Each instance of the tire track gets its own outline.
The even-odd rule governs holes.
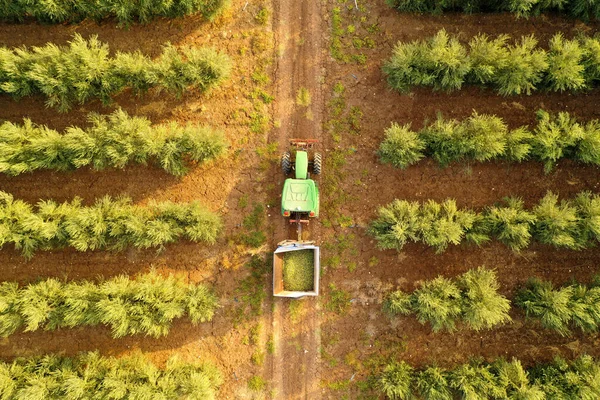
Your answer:
[[[322,73],[321,45],[322,29],[320,2],[289,0],[273,1],[276,61],[275,72],[275,93],[274,120],[279,128],[274,128],[270,134],[269,141],[278,143],[280,152],[286,151],[290,138],[316,138],[322,141],[322,126],[323,104],[320,77]],[[320,376],[320,312],[318,298],[306,298],[299,300],[275,298],[273,310],[272,331],[275,350],[272,366],[273,397],[277,399],[321,399]],[[289,238],[295,238],[295,229],[280,215],[278,207],[273,213],[274,235],[271,242],[273,250],[279,241]],[[272,172],[272,182],[277,183],[271,195],[279,200],[284,178],[277,165]],[[296,105],[296,95],[301,88],[307,89],[311,97],[311,104],[307,107]],[[302,301],[302,314],[297,321],[292,321],[289,315],[290,303]],[[310,240],[319,241],[320,233],[319,225],[315,222],[309,226],[308,235]]]

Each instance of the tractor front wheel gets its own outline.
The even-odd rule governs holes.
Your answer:
[[[322,157],[320,153],[316,153],[314,154],[313,169],[313,174],[317,175],[321,174],[322,170]]]
[[[290,152],[284,152],[281,158],[281,168],[284,175],[288,175],[291,171],[292,169],[291,156]]]

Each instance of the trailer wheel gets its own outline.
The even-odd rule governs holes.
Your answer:
[[[322,157],[320,153],[315,153],[314,155],[313,168],[313,172],[316,176],[317,175],[321,174],[322,170]]]
[[[292,169],[291,156],[290,152],[284,152],[281,158],[281,168],[284,175],[288,175],[291,171]]]

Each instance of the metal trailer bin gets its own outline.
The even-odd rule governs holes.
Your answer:
[[[281,243],[280,243],[274,253],[273,262],[273,295],[277,297],[299,298],[305,296],[318,296],[319,292],[320,258],[320,249],[311,242],[307,243],[296,241],[286,241]],[[284,257],[291,252],[301,250],[312,250],[314,254],[314,285],[312,291],[289,291],[285,290],[283,276]]]

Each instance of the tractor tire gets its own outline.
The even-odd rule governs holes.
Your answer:
[[[321,174],[322,170],[322,157],[320,153],[316,153],[314,154],[313,169],[313,174],[317,175]]]
[[[290,152],[286,152],[282,154],[281,161],[281,166],[282,172],[286,175],[290,174],[292,170],[291,156]]]

